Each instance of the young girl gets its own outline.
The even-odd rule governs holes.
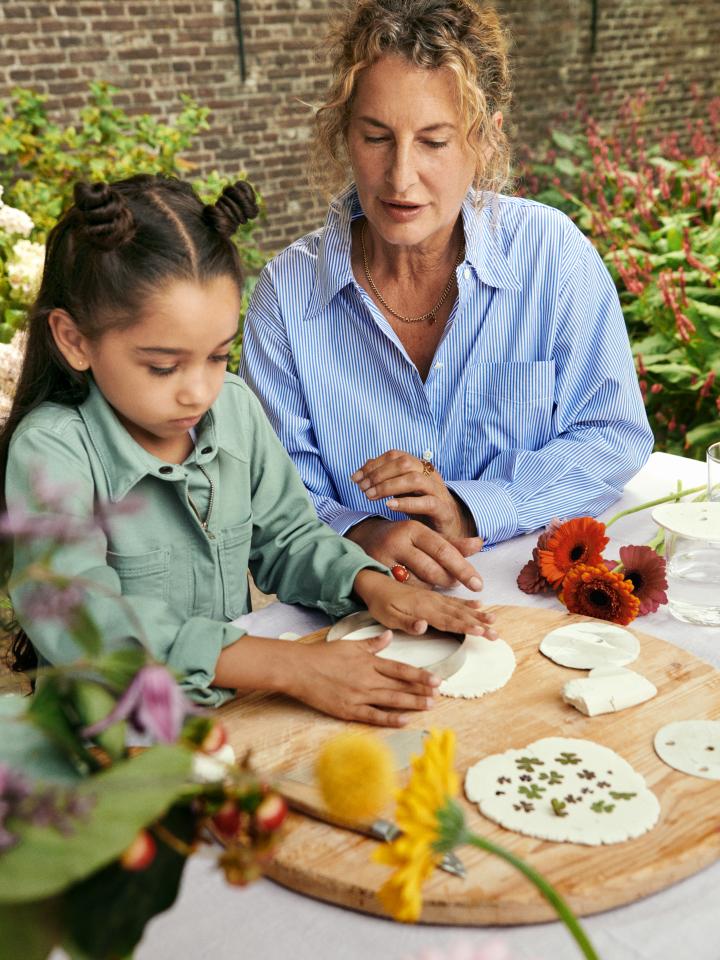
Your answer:
[[[475,601],[466,602],[394,582],[383,567],[317,519],[301,481],[250,390],[226,369],[229,348],[236,335],[241,297],[241,272],[232,233],[258,211],[247,183],[226,188],[216,204],[204,206],[189,186],[165,177],[141,175],[113,184],[77,184],[74,204],[50,234],[41,289],[31,312],[27,353],[14,405],[0,440],[0,471],[10,520],[28,510],[51,512],[52,507],[26,502],[35,475],[53,479],[69,491],[63,509],[75,518],[90,520],[104,504],[121,505],[131,496],[142,498],[143,510],[116,515],[79,542],[64,543],[52,557],[55,571],[99,586],[86,590],[86,604],[108,648],[139,641],[182,676],[182,686],[199,702],[218,706],[240,688],[281,691],[343,719],[393,725],[405,723],[404,711],[430,707],[438,681],[429,672],[374,656],[389,642],[390,634],[371,640],[309,646],[249,635],[229,622],[248,610],[247,566],[261,589],[289,602],[318,607],[336,617],[365,605],[381,623],[421,635],[429,624],[455,632],[485,632],[490,618]],[[82,653],[63,623],[30,616],[32,584],[11,585],[11,597],[20,623],[43,662],[70,662]],[[13,579],[42,554],[44,545],[15,539]]]

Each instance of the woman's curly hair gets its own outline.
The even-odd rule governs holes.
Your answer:
[[[345,141],[357,81],[361,72],[385,55],[398,55],[414,66],[429,69],[448,68],[455,77],[459,115],[463,118],[467,140],[476,157],[475,188],[499,193],[508,184],[510,167],[510,147],[502,127],[495,122],[494,115],[508,106],[511,94],[507,51],[508,42],[497,13],[490,5],[469,0],[357,0],[331,28],[326,42],[333,78],[325,101],[315,112],[316,133],[311,162],[312,179],[316,185],[331,195],[347,182],[349,166]]]

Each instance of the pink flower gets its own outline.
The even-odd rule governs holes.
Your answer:
[[[147,665],[138,672],[111,712],[102,720],[82,730],[83,736],[92,737],[118,722],[127,719],[139,733],[148,734],[157,742],[173,743],[177,740],[186,716],[197,712],[197,708],[187,699],[168,670],[163,665]]]
[[[665,591],[668,585],[665,574],[665,560],[661,557],[650,546],[624,546],[619,549],[620,562],[623,566],[623,577],[633,582],[633,592],[640,600],[639,616],[658,610],[658,605],[667,603],[668,599]]]

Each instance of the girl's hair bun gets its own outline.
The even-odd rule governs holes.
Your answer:
[[[258,216],[258,207],[254,191],[250,184],[245,181],[238,181],[232,185],[225,187],[215,204],[206,205],[203,210],[203,218],[206,223],[213,228],[223,237],[230,238],[241,225]]]
[[[123,245],[131,240],[135,232],[135,222],[132,213],[122,197],[106,183],[102,182],[91,183],[77,182],[74,188],[74,203],[84,222],[84,232],[87,239],[92,245],[102,250],[110,250]]]

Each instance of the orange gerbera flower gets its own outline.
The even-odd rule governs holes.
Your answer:
[[[608,542],[604,524],[590,517],[582,517],[567,521],[559,526],[546,537],[545,542],[538,544],[537,561],[541,573],[556,590],[561,586],[567,573],[578,564],[593,566],[602,563],[602,551]]]
[[[560,599],[566,606],[569,612],[589,616],[623,625],[629,624],[638,615],[640,608],[640,599],[634,595],[632,581],[624,578],[621,574],[610,571],[604,566],[592,566],[580,563],[569,570],[564,579]]]

